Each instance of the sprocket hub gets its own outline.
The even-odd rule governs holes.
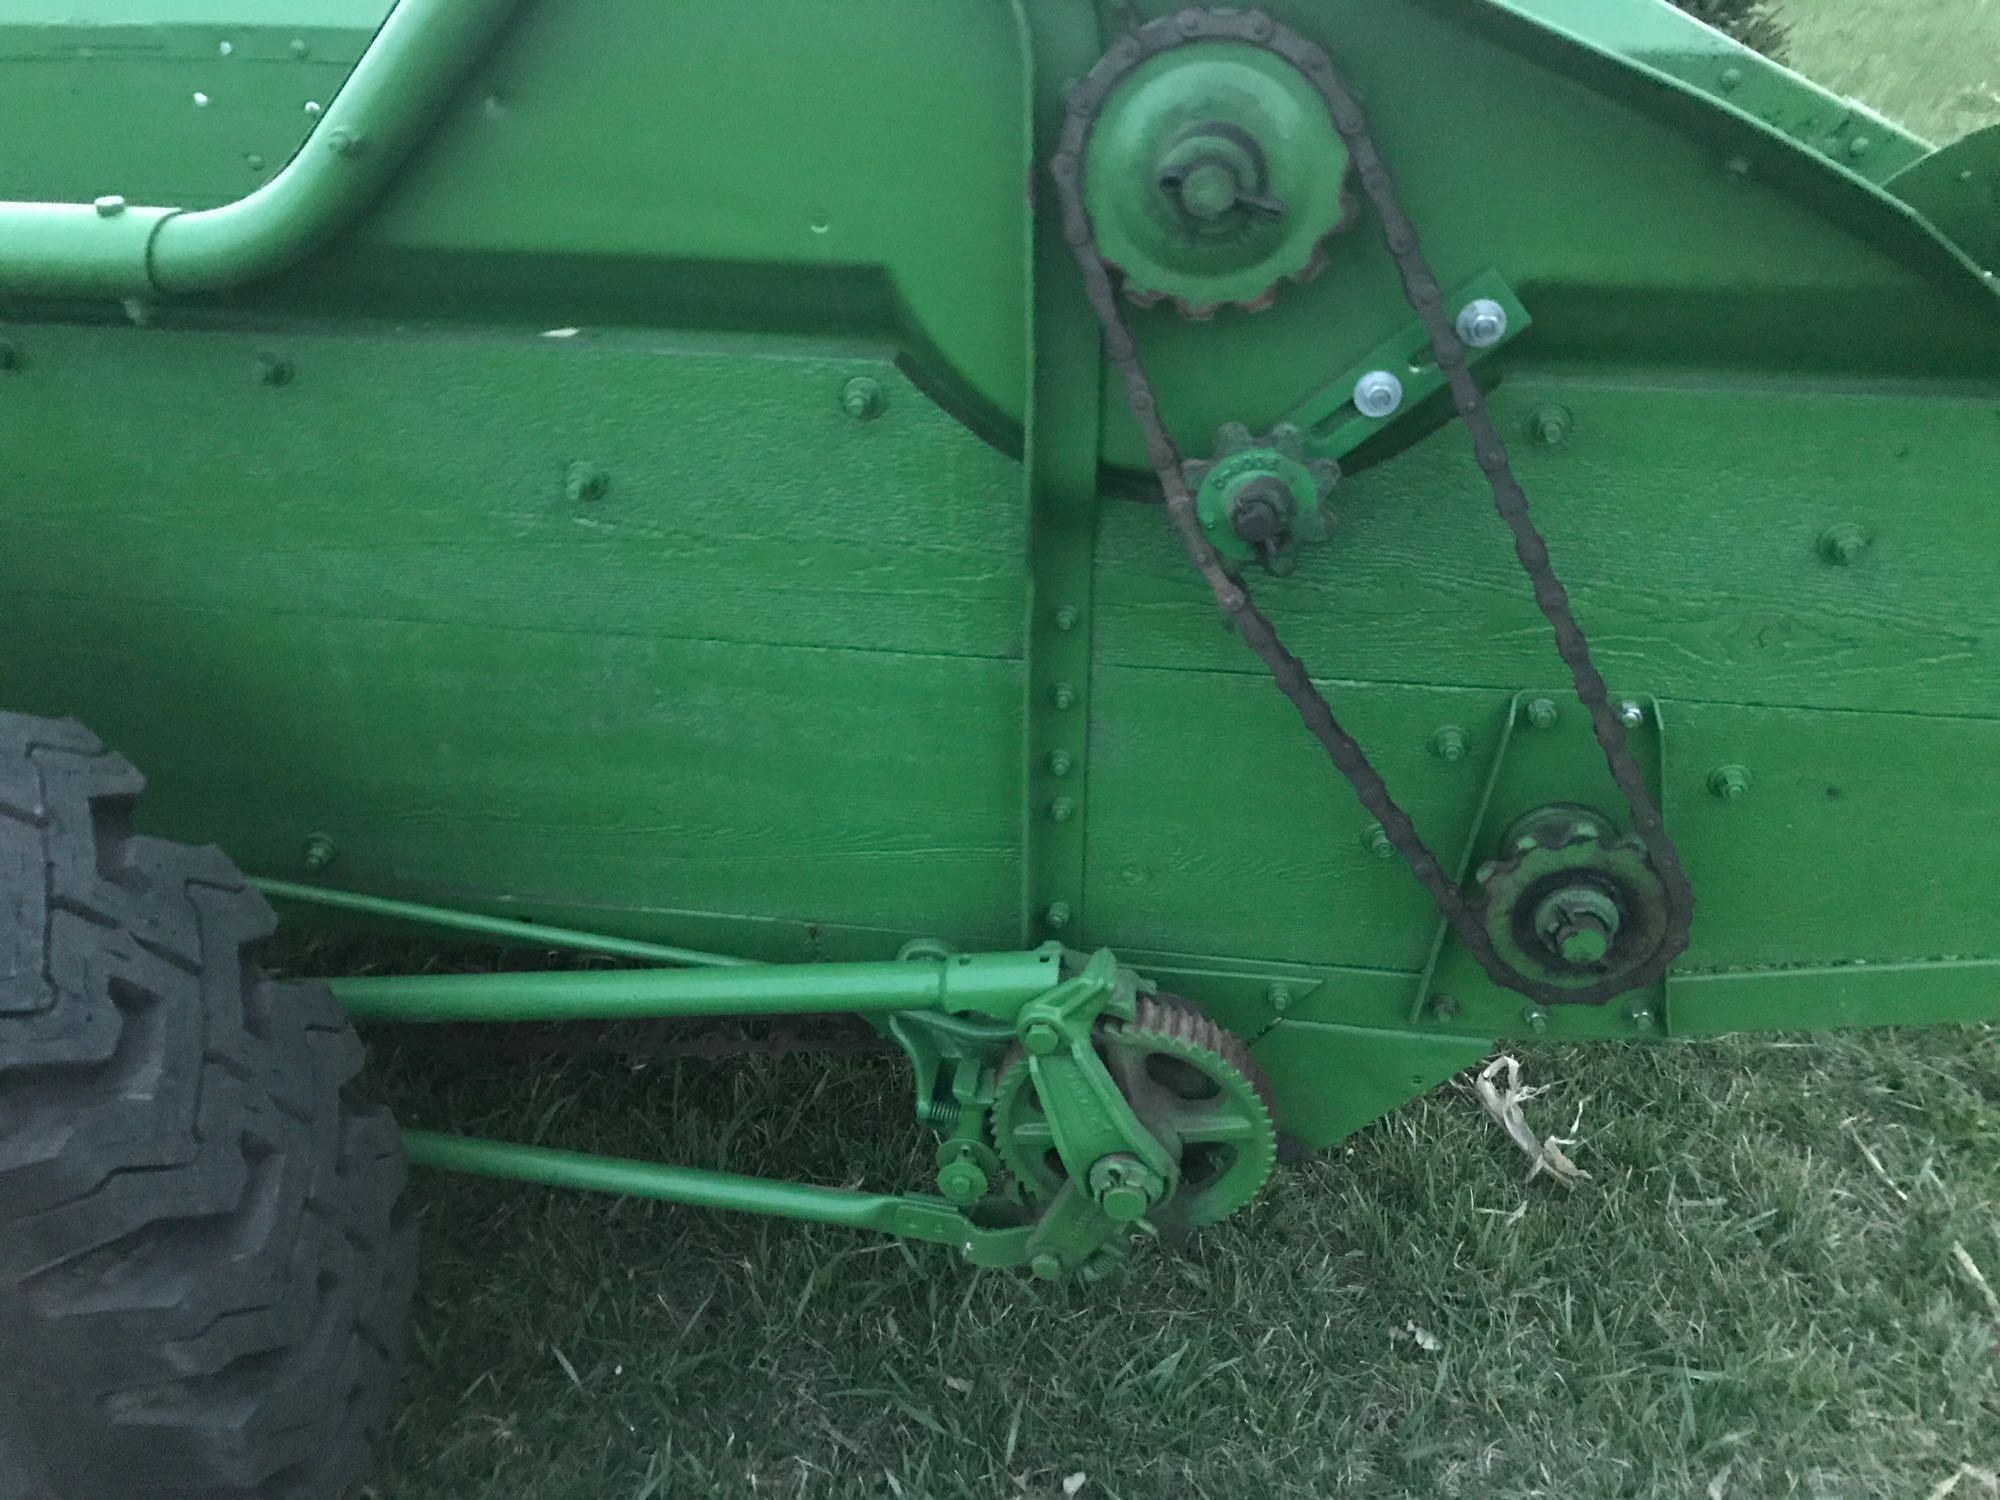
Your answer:
[[[1307,281],[1323,267],[1323,240],[1352,220],[1355,203],[1347,187],[1351,156],[1315,91],[1298,70],[1263,48],[1228,42],[1210,42],[1176,49],[1141,64],[1113,90],[1093,135],[1087,176],[1089,207],[1105,257],[1122,270],[1126,294],[1144,304],[1170,297],[1185,315],[1205,319],[1226,304],[1256,311],[1270,303],[1281,280]]]
[[[1327,501],[1339,477],[1339,465],[1331,460],[1308,460],[1303,435],[1298,428],[1283,424],[1263,439],[1255,439],[1241,423],[1229,423],[1219,430],[1213,460],[1183,463],[1183,475],[1195,495],[1200,524],[1219,554],[1234,561],[1259,563],[1277,575],[1291,572],[1300,546],[1322,541],[1330,534],[1333,517]]]
[[[1241,1043],[1184,1001],[1142,997],[1130,1022],[1105,1021],[1098,1033],[1098,1052],[1141,1121],[1177,1161],[1176,1179],[1165,1200],[1154,1205],[1147,1218],[1162,1233],[1179,1234],[1220,1220],[1255,1197],[1276,1162],[1276,1139],[1269,1082]],[[1036,1091],[1026,1055],[1016,1050],[1001,1067],[991,1115],[997,1153],[1033,1201],[1046,1202],[1069,1180]]]

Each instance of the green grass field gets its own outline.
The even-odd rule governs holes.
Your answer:
[[[1565,1135],[1591,1179],[1573,1191],[1537,1180],[1461,1085],[1445,1088],[1276,1181],[1259,1205],[1178,1255],[1150,1254],[1108,1284],[1060,1289],[965,1269],[945,1253],[830,1231],[422,1175],[414,1187],[425,1243],[409,1395],[377,1493],[389,1500],[665,1500],[669,1497],[1216,1497],[1636,1497],[1996,1500],[2000,1465],[2000,1047],[1992,1030],[1529,1053],[1535,1123]],[[387,1058],[387,1085],[408,1121],[833,1183],[919,1184],[925,1152],[899,1062],[880,1060],[633,1064],[610,1060],[490,1065],[412,1053]],[[1941,136],[1999,114],[2000,6],[1989,0],[1795,0],[1796,56],[1805,67]]]

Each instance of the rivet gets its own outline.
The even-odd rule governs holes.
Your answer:
[[[1465,732],[1456,725],[1447,725],[1438,729],[1431,741],[1431,750],[1436,757],[1447,762],[1460,762],[1467,753],[1468,744]]]
[[[316,117],[321,114],[323,107],[319,101],[313,100],[307,100],[304,106],[304,113],[309,117]]]
[[[1073,769],[1073,758],[1067,751],[1055,750],[1050,753],[1047,762],[1049,772],[1053,777],[1062,778],[1069,776]]]
[[[1818,540],[1818,550],[1825,560],[1837,566],[1850,566],[1861,559],[1868,546],[1868,537],[1858,525],[1840,524],[1827,529]]]
[[[1074,605],[1064,604],[1055,611],[1054,622],[1057,630],[1067,633],[1073,631],[1080,622],[1080,610]]]
[[[609,477],[601,468],[589,462],[579,461],[571,463],[566,469],[563,493],[565,501],[573,505],[600,500],[608,493]]]
[[[1547,1014],[1542,1008],[1535,1006],[1527,1006],[1521,1013],[1522,1022],[1533,1032],[1539,1034],[1545,1032],[1548,1022]]]
[[[244,158],[247,166],[255,172],[262,172],[267,164],[266,159],[262,153],[252,151],[246,154]]]
[[[1379,859],[1388,860],[1396,857],[1397,851],[1385,828],[1380,823],[1370,824],[1362,837],[1362,846]]]
[[[1866,156],[1872,148],[1872,139],[1864,135],[1853,138],[1848,145],[1848,153],[1852,158],[1859,159]]]
[[[1526,707],[1526,716],[1529,722],[1534,728],[1546,730],[1555,726],[1559,717],[1559,711],[1553,700],[1546,698],[1538,698],[1531,701]]]
[[[1720,81],[1721,86],[1724,91],[1732,91],[1741,85],[1744,79],[1744,75],[1741,69],[1733,66],[1728,68],[1722,73]]]
[[[1273,984],[1268,988],[1265,999],[1270,1009],[1280,1012],[1288,1010],[1294,1001],[1291,989],[1284,984]]]
[[[126,199],[118,195],[105,195],[94,199],[93,206],[98,216],[107,219],[113,218],[123,214],[128,206]]]
[[[1072,911],[1067,903],[1057,901],[1051,903],[1044,912],[1044,924],[1051,930],[1060,931],[1068,927],[1072,919]]]
[[[201,91],[195,91],[192,96],[192,102],[196,108],[207,108],[212,101],[208,93]]]
[[[303,852],[303,864],[308,871],[317,872],[328,868],[337,858],[337,847],[331,836],[324,833],[313,833],[306,841]]]
[[[225,40],[218,43],[218,55],[225,58],[232,56],[235,50],[232,42]]]
[[[1058,682],[1051,687],[1049,695],[1051,704],[1058,710],[1067,710],[1073,707],[1076,701],[1075,689],[1067,682]]]
[[[1747,794],[1753,784],[1749,770],[1741,765],[1731,764],[1716,769],[1707,780],[1710,793],[1726,802],[1737,800]]]
[[[334,154],[351,159],[360,156],[366,151],[366,137],[345,127],[337,127],[327,136],[327,146]]]
[[[1058,823],[1065,823],[1073,818],[1075,811],[1075,802],[1069,797],[1059,797],[1052,800],[1048,807],[1048,815],[1051,821]]]
[[[310,46],[303,38],[294,38],[288,45],[289,55],[295,59],[304,59],[310,55]]]
[[[871,377],[859,376],[848,380],[843,388],[841,400],[842,409],[851,417],[860,421],[871,420],[882,413],[885,403],[883,390],[879,382]]]
[[[288,361],[274,354],[264,353],[257,356],[255,364],[255,378],[259,384],[271,387],[280,387],[290,384],[294,375],[293,367]]]

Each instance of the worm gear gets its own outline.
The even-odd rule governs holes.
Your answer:
[[[1097,1034],[1097,1050],[1139,1119],[1177,1161],[1175,1181],[1147,1217],[1158,1231],[1173,1236],[1219,1220],[1254,1198],[1276,1162],[1276,1138],[1269,1083],[1245,1046],[1185,1001],[1142,997],[1130,1022],[1104,1022]],[[999,1157],[1034,1202],[1049,1202],[1069,1179],[1036,1092],[1026,1054],[1016,1049],[1000,1069],[991,1117]]]

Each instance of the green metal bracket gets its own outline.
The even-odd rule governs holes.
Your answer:
[[[1405,326],[1284,415],[1284,422],[1304,430],[1307,455],[1316,459],[1339,459],[1381,431],[1392,418],[1445,389],[1447,383],[1431,355],[1428,334],[1420,322],[1412,317]],[[1488,271],[1455,289],[1446,301],[1453,314],[1479,300],[1495,302],[1505,311],[1505,327],[1495,343],[1483,347],[1467,346],[1475,366],[1520,336],[1532,325],[1531,315],[1498,271]],[[1386,418],[1364,414],[1356,404],[1356,388],[1363,378],[1380,371],[1393,375],[1402,388],[1400,402]]]
[[[1454,875],[1463,884],[1478,857],[1496,844],[1503,829],[1521,814],[1549,804],[1576,803],[1611,808],[1621,806],[1584,711],[1568,690],[1518,692],[1510,701],[1486,787]],[[1527,1006],[1489,982],[1440,922],[1407,1014],[1407,1022],[1428,1032],[1451,1032],[1481,1037],[1589,1039],[1658,1037],[1669,1034],[1665,985],[1632,994],[1605,1006]],[[1628,738],[1664,816],[1666,812],[1666,736],[1661,703],[1650,695],[1612,693],[1627,721]]]

